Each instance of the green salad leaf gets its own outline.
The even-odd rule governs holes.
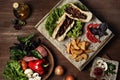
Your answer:
[[[60,9],[59,7],[59,11],[60,17],[64,14],[65,10],[65,9],[69,7],[69,4],[67,4],[63,5]]]
[[[67,4],[65,5],[60,8],[56,8],[51,11],[49,17],[48,17],[46,22],[45,27],[51,37],[52,35],[52,34],[57,24],[57,22],[62,15],[64,14],[65,10],[69,5]]]
[[[84,23],[80,22],[82,21],[76,21],[74,27],[67,33],[67,37],[77,38],[78,37],[82,34],[82,30],[83,26]]]
[[[20,64],[16,61],[12,60],[8,62],[7,63],[4,70],[3,75],[4,77],[5,75],[6,80],[28,80],[28,79],[23,72],[23,69],[22,71]]]
[[[56,8],[52,10],[47,20],[45,25],[46,29],[48,32],[50,36],[51,36],[57,24],[56,23],[58,20],[60,16],[59,14],[59,10],[60,9]]]

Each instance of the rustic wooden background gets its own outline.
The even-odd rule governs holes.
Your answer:
[[[91,61],[83,71],[79,71],[61,55],[61,53],[44,37],[37,31],[34,27],[40,19],[42,19],[43,16],[50,11],[50,9],[60,0],[0,0],[0,80],[5,80],[2,75],[3,69],[4,68],[6,63],[9,59],[9,47],[13,45],[13,43],[17,42],[17,41],[16,37],[20,35],[23,36],[27,35],[31,33],[36,33],[39,38],[41,39],[43,44],[47,45],[47,46],[53,54],[55,62],[55,66],[58,65],[63,65],[66,70],[65,72],[67,72],[62,76],[56,76],[53,71],[53,73],[52,73],[48,80],[63,80],[64,76],[68,74],[73,74],[76,78],[76,80],[90,80],[89,74],[92,61]],[[120,0],[79,0],[81,1],[92,11],[94,15],[95,15],[102,21],[108,23],[111,29],[115,35],[115,37],[101,50],[97,56],[101,56],[105,54],[107,54],[114,60],[116,60],[120,62],[120,23]],[[15,18],[12,11],[12,3],[15,2],[24,2],[28,3],[31,7],[32,9],[32,13],[29,19],[27,19],[27,25],[22,28],[22,30],[15,30],[12,25],[11,20]],[[118,72],[117,80],[120,80],[120,69]]]

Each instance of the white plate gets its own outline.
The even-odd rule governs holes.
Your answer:
[[[116,67],[116,69],[114,70],[116,74],[110,74],[108,75],[104,74],[106,75],[102,77],[102,79],[109,80],[116,80],[118,70],[119,62],[117,61],[111,60],[107,60],[109,59],[103,58],[98,57],[96,58],[95,59],[92,66],[90,74],[91,77],[96,77],[93,75],[93,71],[96,66],[96,61],[99,60],[103,60],[103,61],[111,63],[115,65]]]

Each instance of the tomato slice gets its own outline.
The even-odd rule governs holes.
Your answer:
[[[91,27],[96,28],[101,24],[92,24],[94,23],[90,24],[87,26],[87,31],[86,36],[91,42],[95,43],[100,42],[100,40],[96,38],[94,34],[91,33],[90,28],[93,28]]]
[[[87,33],[86,35],[89,40],[94,43],[100,42],[101,41],[97,39],[94,34],[92,34],[88,32]]]
[[[87,31],[90,32],[90,28],[96,28],[101,24],[94,24],[92,23],[87,26]]]

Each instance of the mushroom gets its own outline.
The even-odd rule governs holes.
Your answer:
[[[97,66],[98,65],[104,62],[103,60],[97,60],[96,64],[97,62]]]
[[[103,65],[101,66],[104,70],[105,72],[108,68],[108,66],[106,62],[103,62]]]
[[[28,78],[32,77],[33,71],[31,69],[27,69],[24,71],[24,75],[25,73]]]
[[[28,80],[36,80],[33,78],[28,78]]]
[[[38,73],[35,73],[31,76],[35,79],[33,80],[41,80],[41,78]]]
[[[97,60],[97,62],[96,62],[98,67],[100,67],[104,69],[105,72],[108,68],[108,66],[106,62],[102,60]]]
[[[37,73],[35,73],[31,76],[36,77],[40,75]]]
[[[42,77],[38,76],[33,79],[35,80],[41,80],[41,78]]]

